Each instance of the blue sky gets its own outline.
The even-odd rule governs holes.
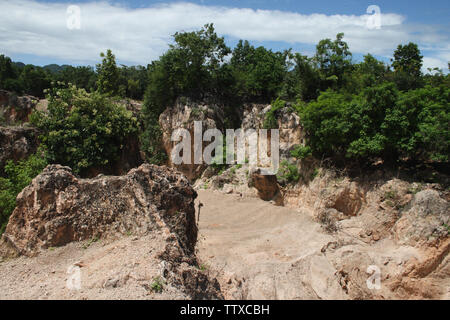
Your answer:
[[[442,0],[414,1],[382,1],[378,0],[368,1],[345,0],[341,1],[319,0],[300,1],[296,0],[196,0],[185,1],[137,0],[96,1],[88,0],[69,1],[56,0],[0,0],[0,53],[6,54],[15,60],[42,65],[50,63],[85,64],[93,65],[100,60],[99,53],[111,47],[120,64],[146,64],[159,57],[166,49],[171,40],[170,35],[181,30],[196,30],[206,23],[213,22],[218,33],[224,36],[231,47],[241,38],[250,40],[254,45],[262,45],[277,50],[292,48],[307,55],[313,55],[315,44],[321,39],[334,37],[336,33],[343,32],[356,61],[369,52],[388,62],[398,44],[413,41],[418,43],[424,56],[424,67],[438,66],[445,69],[450,57],[450,2]],[[67,29],[68,5],[77,5],[80,10],[80,29]],[[367,21],[374,12],[365,12],[369,5],[377,5],[381,12],[380,29],[368,27]]]

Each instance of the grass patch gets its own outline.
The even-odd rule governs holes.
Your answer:
[[[165,283],[164,284],[163,278],[162,280],[160,276],[154,278],[152,284],[151,282],[150,288],[153,292],[157,293],[161,293],[163,291]]]
[[[99,237],[98,235],[92,238],[87,242],[83,245],[83,249],[87,249],[88,248],[94,243],[98,242],[100,238]]]

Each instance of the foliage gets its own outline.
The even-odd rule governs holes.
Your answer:
[[[235,88],[233,91],[245,101],[254,101],[256,100],[269,101],[277,97],[281,90],[287,69],[286,60],[289,54],[289,51],[281,52],[273,52],[263,47],[256,48],[250,45],[248,41],[240,40],[233,52],[230,65],[235,82]]]
[[[82,66],[74,67],[70,66],[66,66],[61,69],[57,69],[57,73],[53,76],[59,81],[68,84],[70,83],[74,85],[78,88],[82,88],[88,91],[92,92],[96,90],[97,84],[97,75],[93,68],[88,66]]]
[[[165,284],[163,279],[159,276],[154,278],[152,284],[151,282],[150,288],[153,292],[157,293],[161,293],[163,291],[164,287]]]
[[[422,61],[423,57],[420,52],[416,43],[410,43],[406,45],[399,45],[394,53],[394,58],[392,64],[395,74],[395,81],[400,90],[406,90],[418,88],[420,86],[422,73],[421,70],[423,63]]]
[[[320,95],[317,101],[312,102],[300,109],[301,118],[309,137],[309,145],[314,154],[335,157],[344,157],[360,161],[379,158],[392,162],[402,158],[406,158],[424,161],[448,161],[449,149],[449,88],[445,86],[435,87],[428,86],[403,93],[398,91],[394,83],[387,82],[364,89],[359,95],[351,95],[330,91],[325,92]]]
[[[109,48],[106,53],[106,54],[102,52],[99,56],[103,58],[102,63],[97,65],[97,70],[98,74],[97,83],[98,91],[101,93],[111,95],[117,95],[119,92],[119,71],[116,64],[115,57],[111,50]]]
[[[50,87],[51,81],[51,77],[48,72],[43,69],[43,68],[30,65],[26,65],[22,71],[19,77],[20,82],[24,92],[31,95],[41,98],[44,96],[44,90]]]
[[[67,87],[49,89],[47,97],[49,101],[48,108],[48,113],[36,112],[31,115],[31,122],[43,131],[42,142],[47,148],[47,155],[49,163],[57,163],[70,166],[77,173],[84,174],[89,169],[95,167],[103,167],[112,163],[119,155],[120,150],[124,147],[125,139],[130,135],[136,132],[137,121],[125,107],[115,103],[109,98],[98,92],[88,93],[83,89],[79,89],[72,85]]]
[[[344,34],[342,33],[338,33],[335,40],[327,39],[321,40],[316,47],[316,53],[314,57],[314,62],[316,63],[321,79],[325,85],[339,88],[343,86],[346,74],[352,68],[351,61],[352,54],[349,50],[348,44],[343,40]]]
[[[300,180],[300,175],[298,169],[296,165],[288,162],[287,160],[283,160],[280,164],[280,168],[279,168],[277,176],[278,180],[282,183],[284,182],[289,183],[296,183]]]
[[[290,155],[295,158],[298,159],[303,159],[311,156],[312,155],[312,151],[310,146],[297,145],[291,150]]]
[[[26,159],[15,163],[11,160],[8,161],[4,168],[5,173],[5,177],[0,177],[0,236],[4,231],[10,215],[16,206],[16,197],[23,189],[31,183],[32,179],[40,173],[47,164],[45,157],[43,155],[44,151],[41,147],[36,154],[30,156]]]
[[[266,129],[278,129],[277,112],[286,106],[286,102],[284,100],[278,99],[272,103],[272,106],[270,110],[266,113],[264,118],[263,127]]]

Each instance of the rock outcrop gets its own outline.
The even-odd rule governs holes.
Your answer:
[[[201,121],[203,132],[209,129],[216,129],[223,130],[223,110],[220,106],[216,105],[195,104],[191,103],[183,103],[180,98],[173,107],[169,107],[160,115],[159,122],[163,134],[162,139],[163,146],[168,156],[168,165],[176,167],[181,172],[186,175],[187,178],[192,181],[200,177],[207,166],[204,164],[194,164],[194,121]],[[171,155],[172,150],[177,143],[171,141],[172,134],[175,130],[181,128],[187,129],[191,135],[191,143],[192,147],[191,164],[173,165]],[[206,141],[203,146],[209,145],[211,143]]]
[[[9,125],[13,125],[19,123],[28,122],[29,116],[35,108],[39,101],[39,99],[35,97],[27,95],[23,96],[18,96],[10,91],[0,90],[0,118],[5,124]]]
[[[148,164],[132,170],[126,176],[99,176],[93,179],[78,179],[72,173],[70,168],[57,165],[50,165],[39,175],[17,196],[17,205],[11,216],[3,237],[7,245],[19,254],[34,255],[41,249],[65,245],[70,242],[129,233],[141,235],[163,228],[172,236],[186,254],[193,253],[197,237],[194,202],[197,195],[185,177],[173,170]]]
[[[299,116],[295,112],[289,111],[287,106],[278,111],[276,116],[279,130],[280,156],[282,158],[290,158],[290,152],[294,146],[304,144],[305,142],[305,132],[301,124]],[[243,113],[241,121],[241,128],[245,130],[252,129],[258,130],[263,128],[264,120],[266,115],[272,107],[271,105],[257,104],[246,104],[243,108]]]
[[[108,299],[126,298],[147,299],[222,299],[220,288],[217,281],[199,268],[194,250],[197,239],[197,228],[194,203],[197,194],[183,175],[170,168],[145,164],[123,176],[101,176],[91,179],[79,179],[73,175],[70,168],[57,165],[48,166],[17,196],[17,206],[11,216],[0,245],[0,254],[9,261],[0,265],[1,270],[21,259],[27,259],[29,266],[36,266],[36,271],[25,280],[20,277],[1,277],[0,282],[5,289],[0,295],[4,298],[11,297],[33,298],[49,296],[48,291],[22,290],[29,287],[22,282],[38,281],[46,287],[52,287],[50,298],[67,299],[101,298]],[[68,272],[78,267],[82,279],[78,289],[61,286],[65,278],[67,264],[74,259],[81,259],[69,266]],[[51,262],[50,267],[58,272],[46,270],[48,258]],[[17,259],[7,259],[18,255],[23,255]],[[58,249],[57,257],[51,254]],[[33,280],[34,274],[41,280]]]
[[[38,139],[38,132],[35,128],[29,127],[0,127],[0,175],[2,175],[4,166],[8,160],[12,160],[16,161],[24,159],[30,155],[36,152],[39,144]]]
[[[269,201],[273,201],[278,205],[283,205],[283,198],[277,181],[277,177],[274,175],[263,175],[260,169],[256,169],[251,172],[250,184],[258,190],[258,195],[262,200]]]

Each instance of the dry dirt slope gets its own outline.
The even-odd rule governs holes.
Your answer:
[[[330,235],[324,232],[318,223],[314,222],[310,212],[274,206],[268,202],[253,198],[246,198],[200,189],[197,203],[202,202],[199,225],[200,233],[196,251],[202,268],[219,279],[225,299],[308,299],[397,298],[397,293],[393,293],[386,284],[407,261],[419,256],[416,248],[396,245],[391,240],[385,239],[369,246],[345,235]],[[156,257],[166,244],[158,242],[159,236],[154,234],[143,237],[128,236],[116,241],[77,242],[58,248],[48,250],[33,258],[23,257],[0,264],[0,299],[179,299],[190,298],[167,285],[162,293],[155,293],[150,289],[153,279],[164,268]],[[82,290],[69,290],[66,285],[68,268],[77,262],[82,262]],[[381,290],[368,290],[366,280],[370,275],[366,273],[367,266],[373,264],[381,267]],[[442,272],[448,265],[448,257],[436,271],[436,277],[449,272]],[[445,287],[448,278],[435,278]],[[434,298],[449,299],[449,292]],[[406,296],[414,297],[411,293],[405,292]]]
[[[450,299],[450,258],[444,254],[443,260],[424,278],[404,277],[408,266],[422,260],[424,256],[420,249],[410,246],[400,245],[391,238],[382,239],[376,242],[366,243],[354,236],[345,228],[334,234],[327,234],[313,218],[308,208],[292,209],[284,207],[277,207],[267,202],[253,198],[242,198],[236,195],[225,195],[220,192],[199,190],[199,200],[205,205],[201,210],[199,228],[200,232],[197,247],[197,255],[205,268],[211,271],[219,280],[225,298],[232,299],[398,299],[421,298]],[[378,268],[380,277],[380,287],[368,287],[367,280],[376,286],[376,280],[372,276],[374,271],[367,271],[370,266]]]
[[[221,279],[232,278],[231,283],[222,283],[229,298],[294,298],[287,293],[283,293],[282,284],[278,290],[271,280],[281,271],[283,266],[288,266],[301,256],[313,254],[333,239],[321,231],[319,226],[306,215],[302,215],[291,209],[276,207],[267,202],[254,198],[243,198],[210,191],[200,191],[198,200],[205,204],[200,213],[200,233],[197,251],[204,268],[213,273],[219,271]],[[114,241],[100,240],[96,242],[89,241],[77,242],[58,248],[52,248],[33,258],[24,257],[0,263],[0,299],[162,299],[182,299],[187,297],[168,287],[160,294],[148,290],[154,276],[158,274],[160,266],[151,262],[159,252],[154,247],[164,250],[164,243],[155,245],[158,235],[140,237],[130,236]],[[66,284],[70,274],[67,273],[70,266],[81,262],[82,290],[69,290]],[[249,279],[255,288],[250,295],[243,293],[243,286],[238,283],[244,278]]]

